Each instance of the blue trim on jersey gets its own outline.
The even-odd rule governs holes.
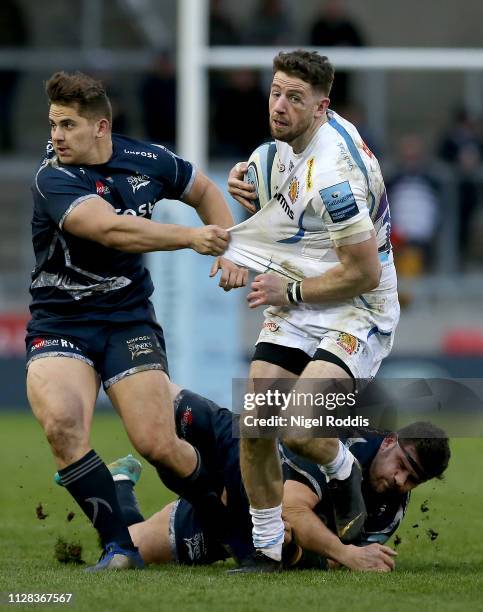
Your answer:
[[[381,330],[376,326],[375,326],[368,332],[367,339],[369,339],[369,337],[377,333],[384,336],[391,336],[392,332],[385,332]]]
[[[277,150],[275,142],[268,143],[267,151],[266,168],[266,185],[269,199],[273,198],[272,197],[272,190],[271,181],[272,169],[275,156]]]
[[[345,128],[333,117],[331,117],[328,122],[343,138],[355,162],[364,175],[367,183],[372,202],[370,209],[370,214],[371,216],[375,206],[375,195],[370,191],[369,184],[369,179],[367,170],[363,162],[360,154],[352,138]]]
[[[305,209],[300,216],[298,222],[299,229],[297,233],[293,236],[286,239],[279,240],[277,241],[278,243],[287,244],[291,244],[296,243],[300,241],[304,235],[306,230],[303,228],[302,223],[305,212]]]

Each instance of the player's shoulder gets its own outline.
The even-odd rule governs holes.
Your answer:
[[[114,150],[116,157],[120,157],[132,161],[136,160],[141,162],[149,160],[172,159],[176,157],[174,153],[162,145],[148,142],[131,138],[121,134],[113,134],[112,137]]]
[[[82,184],[89,180],[87,171],[78,166],[68,166],[60,164],[56,156],[49,149],[47,145],[47,151],[40,163],[35,173],[34,181],[34,185],[41,194],[49,189],[49,185],[55,185],[57,189],[61,184],[66,183],[72,184],[72,182]]]
[[[351,453],[357,458],[362,467],[368,467],[372,462],[379,449],[384,438],[384,435],[368,435],[364,437],[356,437],[344,439],[343,442],[346,447],[350,449]]]

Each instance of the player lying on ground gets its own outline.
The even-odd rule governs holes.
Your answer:
[[[343,543],[336,535],[333,509],[325,476],[318,466],[297,456],[281,444],[280,449],[284,479],[283,512],[286,525],[285,567],[314,567],[326,569],[329,565],[339,564],[354,570],[387,571],[394,569],[394,551],[383,544],[394,534],[403,519],[412,489],[432,478],[440,478],[448,464],[450,453],[447,437],[443,431],[429,423],[418,422],[391,434],[348,439],[344,441],[361,464],[363,475],[363,494],[368,513],[363,532],[356,545]],[[231,412],[196,394],[171,384],[170,388],[174,401],[177,434],[198,449],[213,479],[213,487],[222,497],[233,525],[237,527],[238,544],[233,553],[243,565],[249,565],[253,550],[248,502],[242,483],[239,465],[239,440],[233,436],[234,417]],[[119,501],[132,538],[146,563],[208,564],[228,557],[227,551],[220,546],[217,534],[210,533],[191,504],[183,498],[169,504],[147,520],[143,518],[134,496],[133,486],[139,477],[141,466],[133,457],[126,457],[109,466],[114,477]]]

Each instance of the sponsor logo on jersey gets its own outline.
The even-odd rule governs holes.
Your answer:
[[[95,184],[96,186],[96,191],[97,195],[102,196],[102,197],[108,194],[110,194],[110,190],[109,186],[103,184],[100,180],[96,180]]]
[[[357,215],[359,211],[352,191],[350,186],[349,181],[345,181],[320,190],[318,190],[326,209],[334,223],[345,221]]]
[[[293,204],[294,204],[298,197],[299,193],[299,182],[296,176],[291,181],[289,185],[288,192],[289,197],[292,203]]]
[[[312,189],[313,187],[313,174],[315,162],[315,158],[311,157],[307,162],[306,184],[306,187],[307,191]]]
[[[150,177],[146,175],[138,175],[136,176],[131,176],[127,177],[127,181],[132,187],[134,193],[141,188],[146,186],[150,184]]]
[[[279,160],[277,160],[277,168],[279,173],[284,173],[286,169],[284,164]]]
[[[284,211],[290,218],[292,221],[294,218],[294,213],[286,199],[283,194],[279,193],[275,193],[275,199],[279,202],[282,207]]]
[[[349,355],[355,354],[359,351],[360,345],[358,339],[350,334],[344,332],[340,332],[336,341],[337,345],[344,349]]]
[[[158,154],[148,151],[136,151],[125,149],[124,148],[124,153],[131,155],[141,156],[146,158],[157,159],[158,159]]]
[[[152,202],[147,202],[140,205],[137,210],[129,208],[123,210],[119,208],[115,210],[117,214],[137,216],[145,217],[149,217],[151,216],[156,204],[156,200]]]
[[[290,160],[289,167],[289,172],[291,172],[294,168],[294,164],[292,160]]]
[[[132,361],[142,355],[146,355],[154,352],[151,336],[141,336],[125,341],[131,354]]]

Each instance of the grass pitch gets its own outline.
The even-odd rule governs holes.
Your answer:
[[[88,563],[94,562],[99,554],[95,533],[67,493],[53,483],[54,464],[40,428],[31,415],[0,414],[1,470],[0,515],[0,592],[5,602],[5,593],[74,593],[68,609],[95,611],[100,610],[170,610],[195,612],[248,611],[252,612],[285,611],[389,610],[393,611],[423,609],[466,611],[483,610],[483,477],[482,473],[483,439],[455,439],[452,444],[453,457],[444,482],[430,482],[414,491],[407,516],[398,534],[398,551],[397,570],[389,575],[357,574],[346,571],[324,572],[306,571],[263,576],[226,576],[227,563],[204,568],[152,567],[140,572],[85,574],[80,566],[59,564],[54,558],[54,548],[58,538],[83,544],[82,559]],[[117,418],[102,413],[94,418],[93,446],[107,462],[130,451],[131,447]],[[153,470],[146,466],[136,490],[146,517],[173,498],[160,484]],[[52,605],[42,604],[43,609],[60,608],[62,604]],[[41,604],[29,604],[29,609]]]

